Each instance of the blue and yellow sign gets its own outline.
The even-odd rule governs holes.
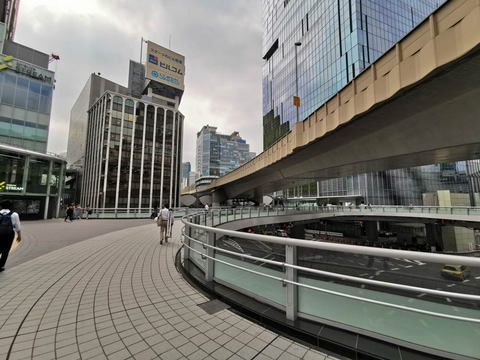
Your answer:
[[[148,45],[146,63],[146,78],[168,85],[181,90],[184,90],[185,58],[184,56],[174,52],[150,41],[148,41]]]

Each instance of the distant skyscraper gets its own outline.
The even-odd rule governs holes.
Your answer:
[[[206,125],[197,134],[197,148],[196,159],[197,173],[199,177],[204,176],[222,176],[242,165],[255,157],[255,153],[250,152],[250,147],[245,140],[240,137],[238,132],[234,132],[230,135],[218,134],[216,132],[217,128]]]
[[[182,179],[188,179],[189,174],[191,170],[191,166],[190,162],[186,162],[182,163],[182,168],[181,175]]]

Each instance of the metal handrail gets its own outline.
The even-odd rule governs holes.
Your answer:
[[[375,304],[412,312],[420,313],[433,316],[469,322],[480,323],[480,319],[463,317],[439,313],[395,304],[387,303],[382,301],[370,299],[353,295],[342,293],[336,291],[319,288],[314,286],[284,279],[279,277],[263,273],[226,262],[217,258],[206,255],[195,249],[194,249],[182,241],[182,244],[190,250],[195,252],[204,257],[216,262],[261,276],[270,278],[281,282],[303,287],[325,293],[351,299]]]
[[[380,248],[374,248],[365,246],[342,244],[320,242],[300,239],[278,237],[270,235],[263,235],[236,231],[196,224],[185,220],[192,214],[182,217],[182,222],[186,225],[199,229],[218,234],[250,240],[261,241],[278,244],[286,246],[286,245],[323,250],[374,256],[379,257],[400,257],[413,260],[419,260],[436,263],[445,264],[449,263],[467,265],[480,267],[480,258],[460,256],[456,255],[437,254],[422,252],[415,252],[403,250],[399,250]]]
[[[207,244],[199,240],[193,238],[183,233],[183,236],[195,242],[220,252],[226,253],[231,255],[256,261],[258,261],[274,265],[285,268],[288,267],[297,270],[316,274],[343,280],[347,280],[364,284],[368,284],[377,286],[414,292],[420,292],[433,295],[469,300],[480,301],[480,295],[474,295],[462,293],[456,293],[419,287],[392,283],[376,280],[361,278],[353,276],[335,273],[304,267],[283,262],[280,262],[268,259],[261,258],[246,254],[242,254]]]

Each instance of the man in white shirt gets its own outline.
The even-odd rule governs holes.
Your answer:
[[[4,271],[4,267],[8,257],[13,241],[15,237],[15,233],[17,233],[17,241],[20,242],[21,240],[21,227],[18,213],[11,211],[10,209],[12,205],[11,201],[3,200],[0,204],[1,209],[0,212],[0,272]]]
[[[157,226],[161,227],[160,228],[160,243],[162,246],[164,239],[166,243],[168,243],[167,236],[168,225],[170,216],[170,212],[166,204],[164,204],[158,215],[157,222]]]
[[[208,204],[205,204],[204,210],[207,212],[209,211],[209,207]]]

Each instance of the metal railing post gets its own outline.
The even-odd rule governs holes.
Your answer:
[[[205,281],[209,282],[213,280],[214,270],[214,260],[210,258],[206,257]],[[207,244],[213,246],[215,246],[216,233],[210,232],[208,233],[207,234]],[[206,247],[205,251],[206,255],[213,258],[214,256],[214,249],[210,247]]]
[[[297,286],[290,283],[286,283],[286,318],[292,321],[296,320],[297,316],[298,302],[298,295]],[[292,265],[296,265],[297,255],[297,250],[296,246],[286,245],[285,248],[285,255],[286,263]],[[297,270],[290,267],[286,267],[285,272],[285,279],[289,281],[297,282]]]
[[[190,238],[184,237],[184,241],[186,245],[183,249],[184,249],[184,260],[189,259],[190,257],[190,251],[189,246],[190,248],[191,244]],[[188,236],[191,237],[192,237],[192,228],[193,227],[189,226],[185,228],[186,232],[188,229]]]

